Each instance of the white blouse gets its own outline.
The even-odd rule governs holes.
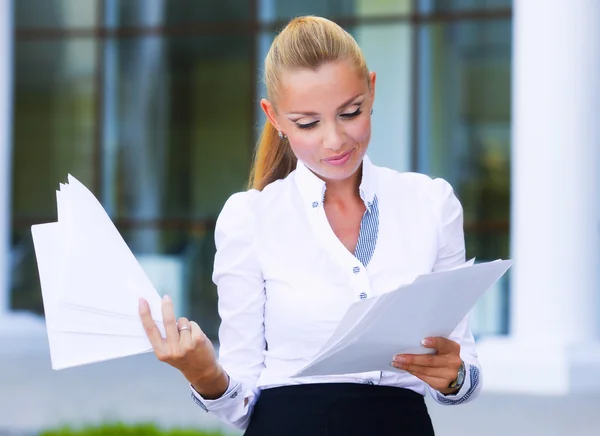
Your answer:
[[[247,427],[253,407],[262,389],[291,384],[306,383],[352,382],[394,386],[411,389],[423,395],[429,390],[435,400],[443,404],[460,404],[474,398],[480,389],[480,367],[466,317],[449,338],[461,344],[461,356],[467,368],[465,383],[456,395],[444,396],[410,374],[395,369],[357,374],[296,378],[289,377],[307,364],[330,336],[352,302],[391,291],[414,280],[418,275],[452,268],[465,262],[462,206],[446,181],[415,173],[401,173],[374,165],[364,157],[360,195],[367,209],[363,218],[356,253],[350,253],[332,231],[323,207],[326,184],[301,163],[288,177],[270,184],[262,191],[252,190],[231,195],[217,220],[215,235],[217,249],[213,277],[218,289],[218,305],[221,318],[219,361],[230,377],[229,389],[220,399],[206,401],[192,387],[192,399],[203,408],[239,428]]]

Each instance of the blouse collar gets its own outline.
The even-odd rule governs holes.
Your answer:
[[[322,204],[324,200],[326,188],[326,183],[312,172],[305,164],[298,160],[295,175],[295,182],[304,200],[309,207],[315,208]],[[375,175],[374,173],[375,167],[370,160],[365,154],[362,164],[362,176],[361,183],[359,187],[359,194],[369,212],[373,203],[375,195]]]

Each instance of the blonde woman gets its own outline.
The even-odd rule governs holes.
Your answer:
[[[217,247],[213,277],[218,289],[221,323],[219,360],[199,325],[184,318],[176,320],[171,301],[166,297],[162,310],[168,336],[163,340],[151,317],[147,303],[141,300],[140,315],[158,358],[180,370],[190,383],[193,399],[202,408],[245,431],[246,435],[316,436],[323,435],[434,435],[434,430],[423,398],[428,391],[439,404],[460,404],[474,398],[479,390],[480,368],[466,318],[448,338],[424,338],[424,346],[437,350],[433,355],[390,355],[391,367],[386,371],[293,379],[289,377],[306,364],[323,345],[352,302],[385,293],[413,280],[419,274],[448,269],[465,262],[465,252],[461,206],[448,182],[413,173],[401,173],[372,164],[366,154],[370,142],[376,75],[368,70],[364,56],[354,39],[335,23],[317,16],[294,18],[275,39],[265,60],[266,98],[260,103],[268,119],[257,149],[249,190],[229,197],[217,221],[215,238]]]

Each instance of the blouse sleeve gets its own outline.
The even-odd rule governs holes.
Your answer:
[[[229,389],[221,398],[214,400],[204,400],[192,388],[192,396],[201,407],[236,427],[243,429],[247,427],[258,392],[256,384],[264,364],[265,339],[264,334],[264,315],[265,295],[264,282],[256,248],[255,218],[253,208],[254,201],[259,192],[253,190],[235,194],[229,198],[217,220],[215,231],[216,254],[214,263],[213,280],[217,286],[218,298],[218,308],[221,321],[219,332],[220,347],[219,352],[219,362],[230,377]]]
[[[463,223],[463,210],[461,204],[455,195],[449,183],[442,179],[433,180],[434,188],[434,195],[433,202],[438,213],[439,231],[438,237],[439,243],[438,256],[433,271],[442,271],[451,269],[465,263],[465,245]],[[431,395],[438,403],[448,405],[455,405],[467,402],[475,398],[481,390],[481,368],[477,358],[474,338],[469,327],[468,314],[459,324],[448,338],[459,343],[461,348],[460,355],[465,365],[465,380],[460,390],[454,395],[445,395],[429,387]]]

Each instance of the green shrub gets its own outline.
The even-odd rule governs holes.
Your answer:
[[[130,425],[118,423],[107,424],[96,426],[88,426],[79,428],[63,427],[47,430],[40,433],[40,436],[139,436],[225,436],[225,434],[220,432],[212,432],[189,429],[171,429],[165,430],[160,428],[153,424],[146,424]]]

